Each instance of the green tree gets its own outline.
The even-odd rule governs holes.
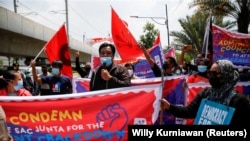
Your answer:
[[[153,23],[147,22],[143,28],[143,31],[144,35],[141,35],[140,38],[140,43],[144,46],[145,46],[146,49],[151,48],[156,38],[159,33],[159,30],[157,29],[155,29],[155,25]]]
[[[208,13],[196,12],[194,15],[190,16],[186,16],[186,19],[179,19],[178,21],[180,24],[183,30],[179,31],[171,31],[169,35],[174,37],[174,42],[178,44],[189,44],[193,46],[193,51],[187,53],[191,56],[194,56],[196,52],[201,52],[202,48],[203,40],[207,23],[207,18],[208,20],[209,15]],[[214,18],[213,19],[213,23],[221,27],[228,29],[232,28],[234,24],[232,22],[228,21],[223,22],[223,18],[222,16],[218,16]]]
[[[206,0],[194,0],[190,5],[191,7],[198,6],[199,8],[198,10],[203,12],[207,12],[212,11],[213,15],[216,16],[228,16],[233,18],[237,24],[238,32],[248,34],[248,29],[250,22],[250,1],[248,0]]]

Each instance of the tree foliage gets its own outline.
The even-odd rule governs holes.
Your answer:
[[[205,30],[207,23],[209,15],[209,13],[205,13],[197,11],[194,15],[190,16],[186,16],[186,18],[180,19],[178,21],[180,24],[182,28],[182,30],[180,31],[171,31],[169,35],[174,37],[174,42],[178,44],[183,44],[181,45],[189,44],[193,46],[193,51],[187,53],[192,56],[194,56],[196,52],[201,52],[203,43],[204,33],[205,35]],[[223,22],[223,18],[222,16],[218,16],[213,18],[213,23],[221,27],[229,29],[233,27],[234,24],[232,22],[228,21]]]
[[[154,42],[156,38],[159,33],[159,30],[157,29],[155,29],[155,25],[153,23],[147,22],[143,28],[143,31],[144,35],[141,35],[140,38],[140,43],[147,49],[152,47]]]
[[[194,0],[190,5],[190,7],[198,6],[198,11],[205,12],[212,12],[214,16],[225,16],[232,17],[235,21],[233,22],[237,23],[238,32],[248,34],[248,29],[250,22],[250,1],[248,0]]]

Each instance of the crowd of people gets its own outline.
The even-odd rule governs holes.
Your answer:
[[[198,54],[194,59],[194,64],[187,64],[184,60],[184,56],[186,52],[192,49],[189,44],[188,46],[183,46],[181,55],[178,61],[172,56],[164,58],[164,62],[162,67],[157,64],[146,49],[145,47],[141,46],[141,50],[143,51],[145,57],[150,65],[155,77],[183,75],[187,75],[186,84],[195,83],[207,82],[211,84],[211,87],[205,89],[198,93],[189,105],[179,106],[170,103],[167,99],[163,98],[161,100],[161,110],[165,110],[170,112],[177,117],[184,118],[194,118],[196,115],[202,99],[206,99],[235,108],[235,113],[232,118],[230,125],[244,125],[249,124],[250,114],[246,114],[249,110],[249,101],[245,96],[236,91],[234,87],[237,82],[244,79],[244,80],[249,81],[249,76],[248,79],[234,68],[232,62],[225,60],[219,60],[213,63],[202,54]],[[14,64],[12,70],[5,71],[0,78],[0,96],[38,96],[36,95],[44,96],[53,95],[70,94],[73,92],[72,87],[72,83],[69,77],[62,75],[63,64],[61,60],[55,60],[51,65],[51,74],[48,70],[48,66],[41,66],[42,74],[37,74],[36,69],[36,61],[32,60],[30,64],[32,71],[23,73],[18,70],[18,66]],[[101,65],[94,69],[91,67],[91,63],[87,61],[82,69],[79,61],[80,53],[76,51],[75,58],[76,70],[82,78],[90,78],[90,84],[89,89],[92,91],[116,88],[127,87],[131,86],[131,79],[141,79],[134,74],[134,63],[128,62],[123,65],[115,63],[114,60],[116,49],[114,45],[109,43],[102,43],[99,48],[99,54]]]
[[[62,69],[63,65],[61,60],[54,60],[50,67],[51,72],[48,72],[49,66],[45,65],[41,66],[42,73],[38,75],[35,68],[37,63],[33,59],[30,64],[32,71],[28,71],[23,72],[19,70],[19,65],[15,62],[12,67],[1,76],[0,83],[2,84],[0,87],[0,95],[26,95],[35,96],[40,95],[40,96],[60,94],[68,94],[73,92],[72,87],[71,80],[66,76],[61,74]],[[91,62],[87,61],[85,62],[84,67],[81,67],[79,60],[80,56],[79,50],[75,54],[75,63],[77,72],[81,78],[86,78],[90,79],[90,91],[99,90],[122,87],[126,87],[131,86],[131,79],[139,79],[141,78],[135,75],[134,64],[133,62],[128,62],[123,65],[115,63],[114,58],[116,50],[114,45],[109,43],[102,43],[99,48],[99,54],[101,65],[95,69],[91,67]],[[209,83],[208,71],[210,70],[212,63],[209,58],[206,58],[203,54],[199,53],[195,56],[193,64],[187,63],[184,59],[185,53],[193,49],[191,45],[186,45],[182,48],[180,56],[177,61],[176,57],[166,56],[164,59],[163,65],[161,66],[155,61],[146,49],[146,48],[140,45],[142,51],[151,68],[153,73],[155,77],[169,76],[182,75],[187,75],[186,84],[190,83],[194,83],[205,82]],[[239,74],[239,81],[250,81],[248,72],[242,71]],[[18,90],[15,85],[20,85]],[[9,88],[6,87],[13,87],[12,90]],[[22,83],[19,81],[16,80],[22,80]]]

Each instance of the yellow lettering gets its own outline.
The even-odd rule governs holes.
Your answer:
[[[18,121],[18,117],[14,116],[12,117],[10,117],[10,121],[11,123],[17,125],[21,123],[19,122]]]
[[[50,112],[42,112],[30,113],[22,112],[15,116],[10,117],[10,122],[13,124],[18,125],[22,123],[26,123],[31,121],[33,123],[40,122],[44,122],[57,121],[71,120],[73,119],[74,121],[81,120],[83,118],[81,110],[75,111],[71,111],[65,110],[63,111],[53,110]]]

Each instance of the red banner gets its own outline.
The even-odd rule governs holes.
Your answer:
[[[65,25],[64,25],[60,27],[60,28],[55,34],[47,43],[45,46],[45,51],[47,55],[48,59],[51,65],[53,61],[57,60],[61,60],[63,63],[62,74],[68,76],[71,80],[72,78],[72,69],[71,65],[70,54],[69,49],[67,36],[66,32]]]
[[[123,140],[127,140],[128,126],[130,124],[134,124],[149,125],[154,123],[157,118],[160,104],[159,100],[161,97],[161,89],[159,84],[145,86],[138,86],[91,92],[70,94],[66,95],[54,96],[32,97],[1,97],[0,103],[3,107],[6,113],[8,129],[16,141],[68,141],[70,140],[75,141],[96,140],[100,141],[107,140],[112,141]]]
[[[250,36],[249,34],[245,34],[233,32],[227,30],[215,25],[212,26],[213,48],[213,60],[214,62],[218,60],[225,59],[230,60],[235,66],[240,67],[244,67],[249,68],[250,66]]]

